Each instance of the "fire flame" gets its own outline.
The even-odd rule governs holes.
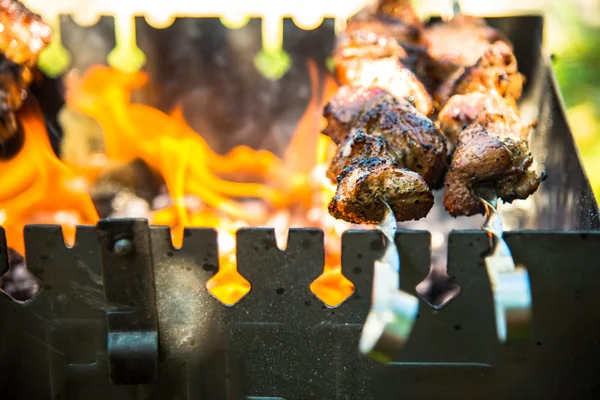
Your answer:
[[[24,255],[23,229],[26,224],[58,224],[62,226],[66,244],[72,246],[75,241],[75,225],[96,224],[98,216],[93,203],[87,192],[88,184],[85,179],[75,174],[56,157],[50,144],[41,111],[34,100],[29,98],[21,110],[18,117],[24,133],[24,144],[19,153],[9,160],[0,160],[0,223],[6,230],[8,245]]]
[[[323,275],[310,285],[313,293],[329,306],[337,306],[352,294],[354,287],[341,273],[341,234],[349,225],[331,218],[327,212],[327,204],[335,189],[326,179],[324,171],[335,150],[334,144],[319,132],[323,128],[322,107],[335,93],[337,86],[332,77],[326,76],[323,92],[319,93],[319,75],[317,66],[312,61],[308,64],[312,87],[312,95],[283,159],[269,152],[238,146],[225,155],[216,154],[185,120],[180,106],[168,114],[146,105],[131,102],[131,92],[147,83],[147,75],[141,72],[127,73],[103,66],[93,66],[80,78],[68,79],[66,99],[69,109],[92,118],[99,124],[103,132],[106,164],[98,164],[96,159],[88,165],[66,165],[54,156],[47,138],[40,110],[30,105],[19,115],[25,133],[25,145],[16,157],[0,164],[3,179],[0,183],[0,223],[6,228],[9,246],[23,253],[22,230],[27,223],[50,223],[62,225],[67,243],[73,243],[76,224],[94,224],[98,217],[86,189],[110,163],[125,163],[140,159],[164,179],[172,204],[146,216],[152,224],[170,226],[174,247],[182,247],[184,227],[215,227],[219,235],[220,265],[217,273],[207,284],[208,290],[225,305],[234,305],[250,291],[250,283],[236,271],[235,232],[241,227],[270,226],[275,227],[278,243],[285,242],[289,226],[319,227],[326,232],[326,258]],[[237,174],[254,177],[249,181],[241,182],[224,179]],[[191,195],[204,206],[191,208],[186,201]],[[72,216],[69,221],[63,221],[65,214]]]

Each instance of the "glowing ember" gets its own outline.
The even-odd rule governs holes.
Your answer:
[[[140,216],[149,218],[151,224],[170,226],[174,247],[182,247],[184,227],[212,227],[217,229],[219,246],[219,270],[207,284],[207,289],[225,305],[234,305],[250,291],[250,283],[236,271],[236,231],[241,227],[268,226],[275,228],[279,247],[285,246],[289,227],[315,227],[324,229],[326,254],[324,273],[311,285],[311,289],[326,305],[337,306],[352,294],[354,287],[341,273],[341,233],[349,226],[332,218],[327,211],[327,204],[336,189],[325,178],[324,170],[335,149],[330,139],[319,134],[323,126],[322,107],[335,93],[337,86],[331,77],[325,78],[324,91],[320,94],[318,70],[314,63],[308,63],[312,86],[312,95],[283,160],[271,153],[240,146],[225,155],[215,154],[199,134],[185,122],[180,106],[169,114],[148,106],[130,102],[131,92],[147,83],[147,76],[142,73],[126,73],[102,66],[92,67],[81,79],[69,78],[66,98],[69,109],[92,118],[100,125],[104,138],[105,158],[91,157],[89,165],[74,165],[71,170],[55,158],[50,147],[39,110],[30,107],[21,112],[21,121],[25,129],[26,139],[24,148],[14,159],[0,163],[4,178],[0,185],[0,221],[7,231],[9,246],[23,253],[22,230],[26,223],[53,223],[63,226],[68,244],[73,242],[75,224],[94,224],[97,216],[86,187],[111,165],[140,159],[164,179],[170,200],[166,207]],[[244,182],[226,180],[233,177],[250,177]]]

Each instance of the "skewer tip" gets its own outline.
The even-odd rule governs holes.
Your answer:
[[[459,1],[453,1],[452,4],[452,8],[453,16],[455,16],[461,13],[461,9]]]

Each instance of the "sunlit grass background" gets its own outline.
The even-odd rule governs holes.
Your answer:
[[[569,122],[578,145],[583,162],[597,199],[600,199],[600,11],[600,0],[591,0],[589,8],[577,9],[563,6],[553,17],[559,22],[558,26],[549,26],[554,30],[549,32],[549,36],[553,41],[548,40],[548,46],[556,55],[555,69],[567,109]],[[555,35],[560,35],[560,38],[554,39]]]

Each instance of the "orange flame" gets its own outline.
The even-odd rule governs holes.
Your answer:
[[[8,245],[24,255],[23,229],[26,224],[37,223],[62,225],[66,244],[73,246],[75,239],[75,225],[80,224],[96,224],[98,216],[87,190],[87,181],[75,174],[56,157],[50,144],[41,111],[35,102],[29,98],[18,116],[24,135],[24,145],[16,156],[8,160],[0,161],[0,224],[6,229]]]
[[[331,76],[326,77],[322,93],[319,89],[319,69],[313,61],[308,63],[312,93],[310,101],[297,126],[283,160],[269,152],[241,146],[224,155],[216,154],[201,137],[186,123],[181,107],[177,107],[169,114],[148,106],[131,102],[131,92],[148,82],[145,73],[126,73],[102,66],[91,67],[81,79],[68,79],[67,107],[97,121],[103,131],[106,162],[126,163],[139,158],[164,179],[172,202],[169,207],[152,212],[148,217],[151,224],[171,226],[174,247],[181,247],[185,227],[216,227],[219,234],[219,270],[207,284],[208,290],[224,304],[233,305],[250,291],[250,283],[236,270],[235,233],[241,227],[274,225],[279,240],[293,223],[299,222],[301,226],[322,228],[326,235],[326,261],[323,275],[311,285],[311,290],[327,305],[336,306],[352,294],[354,287],[341,273],[341,251],[340,234],[348,225],[332,218],[327,212],[327,204],[336,189],[325,177],[325,169],[336,148],[329,138],[319,134],[324,122],[321,113],[322,106],[336,93],[337,85]],[[90,183],[107,167],[95,159],[90,165],[67,167],[54,157],[46,136],[41,115],[38,109],[25,109],[21,115],[26,134],[26,143],[19,155],[12,160],[0,164],[0,168],[9,178],[0,182],[0,223],[7,227],[9,245],[19,251],[23,250],[21,234],[23,226],[31,221],[60,223],[66,229],[66,241],[72,244],[75,224],[94,224],[98,218],[87,194],[84,175]],[[30,218],[44,212],[67,210],[76,216],[69,225],[59,222],[60,213],[49,214],[52,218],[39,220]],[[256,177],[252,182],[228,181],[222,177],[242,173]],[[192,195],[204,206],[193,210],[185,201]],[[248,198],[254,198],[259,202],[247,202]],[[73,170],[82,175],[79,179]]]

